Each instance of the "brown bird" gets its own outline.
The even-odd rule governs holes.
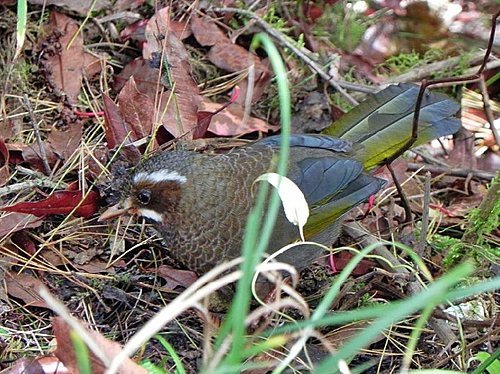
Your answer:
[[[279,149],[279,137],[273,136],[225,154],[210,155],[187,151],[173,151],[159,153],[141,163],[130,173],[120,203],[110,208],[101,215],[100,221],[125,214],[136,214],[151,221],[173,256],[191,270],[203,274],[221,262],[240,256],[246,218],[254,202],[253,183],[261,175],[271,170]],[[369,174],[366,170],[372,169],[396,152],[409,137],[415,101],[418,90],[417,86],[405,84],[388,88],[373,96],[333,125],[329,132],[339,138],[328,135],[294,135],[290,137],[291,149],[287,176],[302,190],[310,209],[310,216],[304,230],[306,240],[315,241],[329,246],[337,239],[344,215],[382,188],[385,182]],[[417,144],[458,131],[460,123],[453,116],[459,107],[443,94],[426,95],[420,114],[421,122]],[[300,238],[297,227],[290,223],[281,210],[266,252],[271,253]],[[300,246],[279,256],[278,260],[286,262],[300,269],[306,266],[321,255],[321,250],[312,246]]]

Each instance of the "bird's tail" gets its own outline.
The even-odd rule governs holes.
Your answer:
[[[416,84],[402,84],[392,85],[370,97],[341,118],[324,131],[324,133],[333,136],[352,142],[357,149],[353,153],[355,158],[363,164],[366,170],[373,169],[398,152],[411,136],[413,116],[419,88]],[[460,106],[444,94],[426,91],[420,111],[418,137],[413,146],[422,144],[439,137],[455,133],[460,128],[460,120],[455,116]]]

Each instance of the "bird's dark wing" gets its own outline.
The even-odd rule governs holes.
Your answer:
[[[311,207],[326,203],[343,190],[352,182],[357,178],[362,171],[362,165],[357,161],[332,157],[317,157],[313,158],[307,158],[299,161],[291,168],[289,176],[304,194],[306,200]]]
[[[385,181],[363,172],[359,175],[341,191],[337,194],[327,203],[316,207],[311,210],[311,214],[305,229],[306,234],[309,238],[327,229],[354,207],[367,200],[370,196],[375,194],[385,185]]]
[[[300,147],[322,149],[338,152],[347,152],[351,150],[351,143],[348,141],[333,137],[328,135],[314,134],[296,134],[290,136],[290,147]],[[281,136],[277,135],[265,138],[253,144],[252,146],[269,146],[277,149],[281,143]]]

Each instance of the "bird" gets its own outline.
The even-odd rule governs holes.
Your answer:
[[[127,176],[120,201],[100,215],[100,222],[124,215],[137,215],[150,221],[173,258],[199,275],[203,275],[217,265],[240,256],[245,230],[246,219],[255,201],[253,187],[255,181],[260,175],[272,171],[281,143],[281,137],[277,134],[222,154],[210,154],[184,150],[161,151],[139,163]],[[290,151],[287,176],[301,190],[310,209],[309,219],[304,229],[305,239],[329,246],[334,243],[341,231],[341,225],[347,213],[383,188],[385,181],[372,175],[372,171],[397,152],[410,137],[414,109],[419,87],[413,84],[390,85],[370,97],[341,118],[321,134],[294,134],[290,136]],[[455,133],[460,128],[460,121],[454,116],[460,107],[446,95],[426,91],[421,109],[417,145],[435,138]],[[266,251],[269,255],[283,247],[300,239],[297,227],[290,223],[281,208]],[[276,259],[302,269],[320,257],[323,251],[320,247],[310,245],[298,247],[280,254]]]

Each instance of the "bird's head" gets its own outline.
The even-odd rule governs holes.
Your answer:
[[[163,169],[158,171],[138,170],[131,175],[127,184],[123,191],[121,199],[119,203],[109,208],[99,217],[99,221],[107,220],[124,215],[136,215],[153,220],[159,224],[164,223],[166,216],[174,212],[181,198],[182,185],[187,181],[186,177],[175,171],[171,171]]]

